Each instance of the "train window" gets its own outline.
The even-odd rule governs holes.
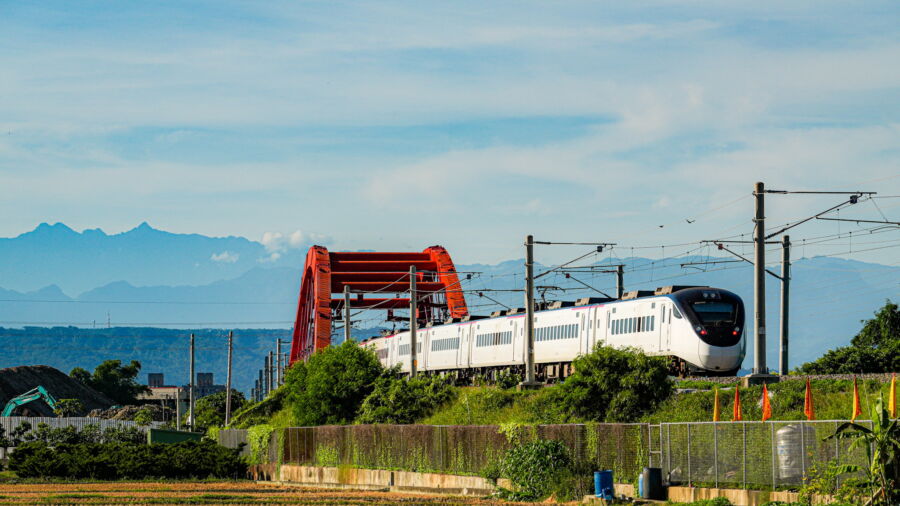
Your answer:
[[[637,319],[636,317],[637,331],[638,332],[642,332],[643,330],[643,319],[642,317],[638,317]]]
[[[650,328],[652,332],[655,328],[655,317],[656,316],[652,315],[650,317]]]
[[[672,309],[672,314],[675,318],[680,319],[682,319],[683,318],[677,307],[673,306]]]
[[[734,321],[735,305],[729,302],[711,301],[694,302],[691,306],[694,311],[702,323],[707,324],[712,324],[722,322],[729,322]]]

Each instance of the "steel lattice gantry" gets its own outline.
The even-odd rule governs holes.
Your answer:
[[[417,320],[423,323],[466,316],[468,312],[456,270],[448,251],[440,246],[432,246],[421,252],[330,252],[323,246],[312,246],[308,252],[302,278],[295,324],[293,329],[290,362],[304,360],[314,352],[329,346],[331,339],[333,310],[343,307],[343,298],[332,298],[333,294],[342,293],[346,285],[352,293],[350,308],[364,310],[391,310],[409,308],[410,267],[415,266],[417,271],[416,284],[418,304]],[[405,298],[398,295],[406,294]]]

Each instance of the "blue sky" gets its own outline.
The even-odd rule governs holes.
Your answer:
[[[126,230],[145,220],[163,230],[260,238],[299,231],[339,249],[420,249],[436,242],[448,247],[460,263],[491,262],[520,256],[526,232],[548,240],[617,242],[626,255],[630,246],[669,245],[751,231],[753,181],[784,189],[871,189],[885,195],[900,195],[900,6],[895,2],[743,2],[487,2],[1,2],[0,14],[0,236],[14,236],[44,221],[63,221],[77,229]],[[829,207],[837,197],[771,197],[768,205],[771,223],[783,223]],[[845,212],[864,219],[900,219],[900,199],[886,198]],[[793,237],[811,237],[857,226],[833,223],[808,224]],[[896,249],[856,253],[855,259],[894,263]],[[811,247],[807,254],[832,254],[847,249],[842,243]],[[640,250],[642,256],[665,256],[678,250]],[[572,256],[554,249],[543,260]]]

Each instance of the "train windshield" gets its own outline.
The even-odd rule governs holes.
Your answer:
[[[735,305],[729,302],[719,301],[696,301],[690,305],[700,321],[705,324],[731,323],[735,321]]]

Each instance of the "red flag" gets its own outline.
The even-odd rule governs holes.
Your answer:
[[[762,401],[762,421],[765,421],[771,418],[772,414],[766,383],[763,384]]]
[[[857,417],[862,413],[859,394],[858,389],[857,380],[854,375],[853,400],[851,421],[854,422]]]
[[[733,411],[732,421],[742,421],[742,409],[739,391],[739,387],[735,386],[735,393]]]
[[[811,389],[810,380],[811,379],[807,378],[806,383],[806,387],[804,409],[804,413],[808,420],[815,420],[815,413],[814,409]]]

